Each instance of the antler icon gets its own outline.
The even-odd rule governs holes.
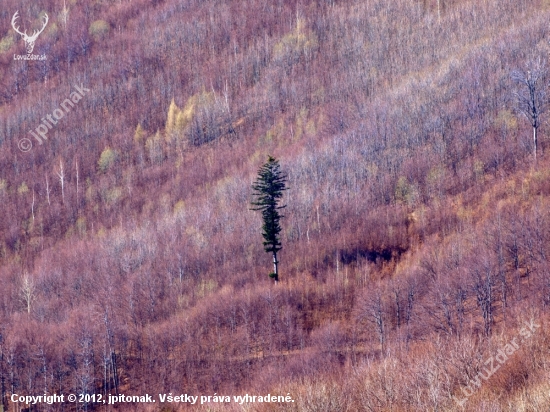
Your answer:
[[[14,30],[19,34],[20,34],[25,42],[26,49],[28,54],[32,53],[34,48],[35,42],[38,36],[45,28],[49,20],[49,16],[45,13],[43,17],[43,27],[39,30],[35,30],[31,36],[27,35],[26,32],[21,32],[18,26],[16,26],[16,22],[18,18],[18,10],[13,16],[11,23]]]

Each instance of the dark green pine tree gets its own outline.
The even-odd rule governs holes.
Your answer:
[[[269,155],[268,160],[259,170],[257,179],[252,186],[254,199],[252,210],[258,210],[262,212],[263,225],[262,228],[263,243],[265,251],[273,254],[273,258],[274,272],[270,274],[277,284],[279,279],[278,274],[278,265],[277,254],[282,248],[279,237],[281,231],[280,220],[283,216],[278,212],[287,205],[279,205],[283,195],[283,191],[287,190],[286,185],[287,176],[280,169],[279,161]]]

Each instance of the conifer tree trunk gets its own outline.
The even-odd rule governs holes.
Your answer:
[[[274,275],[275,273],[274,280],[277,285],[278,281],[278,265],[277,254],[275,251],[273,254],[273,255]]]

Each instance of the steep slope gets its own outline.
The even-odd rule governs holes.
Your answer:
[[[545,410],[549,401],[544,394],[548,360],[545,310],[550,301],[547,257],[550,250],[547,141],[542,138],[538,163],[533,162],[529,124],[514,111],[512,71],[548,53],[547,24],[550,8],[545,0],[526,5],[513,1],[319,1],[315,2],[169,1],[69,2],[66,23],[59,4],[40,0],[27,10],[9,0],[0,16],[0,145],[1,248],[0,361],[5,407],[10,393],[149,393],[240,394],[249,391],[291,394],[297,402],[272,408],[299,410],[459,410],[462,398],[467,410]],[[274,287],[269,280],[270,257],[262,251],[259,216],[249,209],[252,180],[269,153],[278,157],[289,178],[285,212],[280,286]],[[45,10],[51,18],[34,51],[49,57],[43,63],[12,60],[25,46],[8,25],[16,9],[28,23]],[[532,321],[542,325],[493,376],[473,391],[471,386],[487,360]],[[54,126],[41,146],[30,133],[78,87],[91,90]],[[34,146],[24,153],[17,144],[28,137]]]

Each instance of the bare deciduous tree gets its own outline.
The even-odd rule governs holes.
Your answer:
[[[381,350],[384,351],[386,346],[385,346],[387,334],[387,312],[386,303],[383,297],[383,293],[380,287],[375,287],[373,290],[366,294],[364,300],[360,306],[359,321],[365,320],[368,322],[373,324],[379,341]]]
[[[538,129],[540,125],[541,115],[547,110],[547,95],[546,90],[548,85],[547,80],[547,70],[545,61],[539,59],[536,61],[531,61],[528,65],[527,71],[516,70],[511,73],[512,80],[518,83],[520,87],[514,92],[517,110],[529,120],[533,129],[533,139],[534,145],[533,150],[535,162],[537,155],[537,147],[538,143],[537,136]]]
[[[480,310],[482,316],[485,336],[489,336],[491,334],[494,318],[496,306],[496,278],[492,262],[487,259],[481,263],[480,267],[476,267],[472,272],[472,276],[473,280],[472,289],[476,297],[477,305]]]
[[[56,172],[59,178],[62,191],[62,195],[63,205],[64,203],[64,191],[65,175],[64,170],[63,163],[60,159],[59,167],[57,171]]]
[[[47,197],[48,205],[51,205],[50,200],[50,191],[51,191],[49,187],[49,181],[47,175],[46,178],[46,193]]]
[[[25,273],[21,279],[20,294],[22,300],[25,306],[27,313],[30,314],[32,303],[34,302],[36,289],[35,287],[34,280],[30,277],[28,273]]]

